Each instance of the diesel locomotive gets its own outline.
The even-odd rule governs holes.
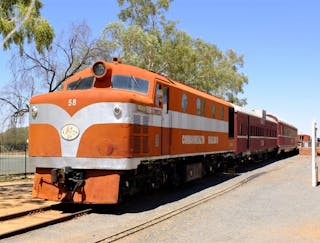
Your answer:
[[[164,186],[177,185],[200,178],[206,174],[211,173],[233,161],[272,156],[282,152],[290,152],[296,149],[297,128],[263,111],[250,111],[232,104],[224,100],[193,88],[160,74],[122,63],[116,60],[111,63],[99,60],[90,67],[79,72],[67,80],[60,91],[35,96],[30,99],[29,156],[36,168],[32,193],[34,197],[57,201],[80,203],[115,204],[125,197],[141,190],[153,190]]]

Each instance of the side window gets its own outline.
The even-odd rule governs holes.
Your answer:
[[[201,109],[200,107],[201,111],[200,111],[202,116],[206,115],[205,114],[205,100],[203,99],[201,99]]]
[[[163,99],[163,92],[162,88],[160,84],[157,84],[156,87],[155,103],[155,105],[158,107],[162,107]]]
[[[199,97],[196,99],[196,105],[197,115],[201,115],[201,101]]]
[[[204,116],[205,114],[205,100],[198,97],[196,100],[196,105],[197,115],[199,115]]]
[[[224,107],[221,107],[221,119],[224,120],[225,116]]]
[[[183,94],[182,97],[182,110],[183,112],[187,112],[188,104],[188,98],[186,94]]]
[[[216,116],[216,107],[214,103],[212,106],[212,117],[215,118]]]

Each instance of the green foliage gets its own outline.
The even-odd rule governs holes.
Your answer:
[[[19,46],[22,54],[24,42],[26,39],[28,43],[35,42],[38,53],[43,53],[44,48],[48,49],[53,41],[54,36],[54,32],[52,27],[47,20],[41,17],[40,10],[43,4],[38,0],[1,0],[0,5],[0,34],[2,35],[3,43],[3,47],[5,51],[10,48],[13,43]]]
[[[145,30],[151,30],[156,29],[158,24],[165,20],[164,14],[163,12],[169,10],[170,3],[174,0],[118,0],[119,6],[123,8],[118,15],[119,19],[124,22],[129,21],[130,25],[131,24],[137,25],[141,27]]]
[[[243,93],[243,86],[248,83],[248,77],[239,71],[243,67],[244,61],[242,55],[237,55],[233,50],[229,50],[224,53],[217,46],[199,39],[194,39],[185,32],[177,30],[175,22],[165,20],[163,12],[168,10],[171,0],[155,0],[151,1],[145,0],[118,0],[119,5],[124,8],[120,11],[119,18],[127,23],[122,22],[110,23],[104,28],[102,39],[99,45],[112,56],[117,56],[125,63],[134,65],[166,75],[173,79],[177,80],[209,93],[219,96],[233,103],[240,105],[245,105],[247,100],[238,98],[239,94]]]
[[[0,134],[0,144],[2,147],[2,151],[4,147],[8,150],[23,150],[25,147],[28,137],[28,128],[26,127],[22,128],[13,128],[9,129],[3,133]]]
[[[155,63],[159,57],[157,53],[161,47],[161,43],[157,35],[150,32],[146,32],[137,25],[130,25],[127,27],[122,23],[111,23],[105,28],[103,36],[103,41],[99,44],[109,48],[112,56],[119,56],[125,63],[139,66],[146,69],[153,70],[155,67]]]

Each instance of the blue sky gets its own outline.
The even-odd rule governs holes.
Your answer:
[[[244,88],[245,92],[242,96],[247,98],[248,108],[263,109],[297,126],[300,133],[311,134],[311,122],[316,119],[320,125],[320,108],[317,107],[320,102],[320,47],[320,1],[312,0],[174,0],[167,15],[167,19],[178,21],[178,28],[185,31],[192,36],[217,45],[221,50],[233,49],[239,54],[244,54],[245,65],[241,71],[249,77],[249,83]],[[96,37],[99,35],[105,25],[111,21],[118,21],[117,15],[119,11],[117,0],[67,0],[43,0],[44,6],[42,10],[43,17],[47,18],[54,27],[57,37],[62,30],[68,30],[72,22],[80,22],[85,19]],[[10,53],[0,50],[0,87],[10,78],[7,64]]]

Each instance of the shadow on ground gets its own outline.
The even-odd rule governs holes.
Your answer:
[[[18,184],[13,184],[4,186],[0,186],[0,209],[11,207],[17,207],[22,206],[27,203],[29,204],[42,205],[46,203],[46,201],[38,199],[32,199],[31,195],[32,187],[32,182],[28,183]]]
[[[233,173],[219,173],[212,175],[206,177],[200,180],[194,181],[177,188],[173,188],[159,191],[148,194],[139,194],[132,197],[128,199],[124,202],[118,205],[94,205],[94,212],[100,214],[114,214],[119,215],[127,213],[138,213],[154,209],[160,206],[173,202],[178,201],[191,195],[225,182],[238,176],[249,171],[252,171],[277,162],[285,158],[282,157],[281,159],[275,159],[261,162],[257,163],[250,163],[237,168]]]

